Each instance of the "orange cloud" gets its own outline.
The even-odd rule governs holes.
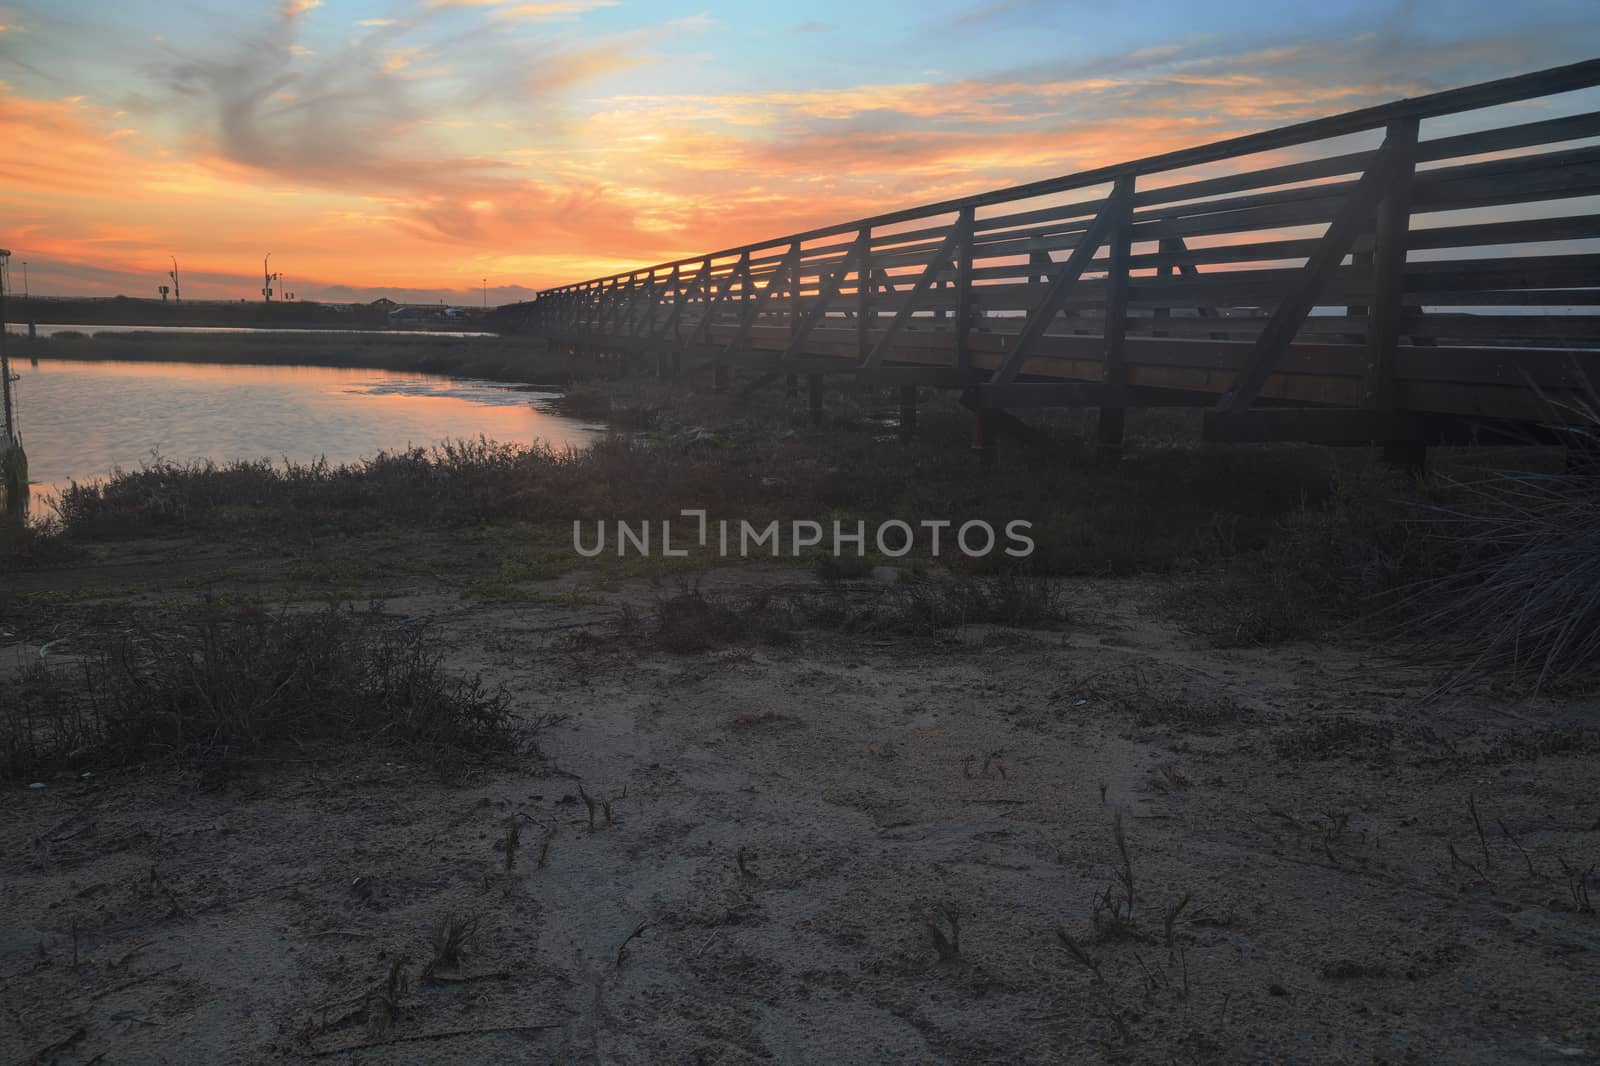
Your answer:
[[[991,78],[882,80],[846,86],[723,93],[598,93],[585,100],[579,86],[663,59],[659,44],[695,23],[603,38],[522,38],[502,22],[565,19],[609,4],[610,0],[434,0],[426,7],[477,10],[482,34],[473,53],[408,36],[413,21],[371,19],[348,47],[317,38],[323,56],[301,55],[294,24],[314,5],[288,0],[268,33],[227,54],[185,58],[170,71],[170,98],[125,114],[82,97],[43,99],[0,87],[0,141],[21,161],[0,189],[0,242],[52,261],[82,289],[142,294],[164,276],[168,253],[184,262],[186,294],[250,296],[260,285],[253,272],[266,249],[302,296],[359,289],[439,290],[487,275],[537,288],[683,257],[903,207],[1110,164],[1428,89],[1420,72],[1389,80],[1363,71],[1319,73],[1317,51],[1295,46],[1199,60],[1187,46],[1157,46],[1092,67],[1009,71]],[[1295,153],[1271,153],[1250,165],[1290,161]],[[464,56],[447,71],[434,65],[441,54]]]

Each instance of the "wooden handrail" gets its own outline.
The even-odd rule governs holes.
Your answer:
[[[1102,184],[1118,179],[1174,170],[1386,127],[1399,120],[1419,120],[1453,114],[1600,85],[1600,58],[1443,91],[1146,157],[1141,159],[841,223],[581,282],[539,291],[541,297],[607,282],[614,282],[649,270],[664,271],[704,261],[746,256],[754,251],[912,221],[931,216],[960,212]]]

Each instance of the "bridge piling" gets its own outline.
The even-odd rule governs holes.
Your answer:
[[[980,473],[988,474],[992,472],[996,466],[1001,422],[1001,412],[992,408],[978,408],[974,413],[972,447],[977,456]]]
[[[820,426],[823,418],[823,400],[824,380],[821,374],[807,374],[807,393],[809,418],[813,426]]]
[[[899,389],[899,407],[898,422],[899,434],[902,439],[909,439],[915,435],[917,424],[918,391],[916,385],[901,385]]]

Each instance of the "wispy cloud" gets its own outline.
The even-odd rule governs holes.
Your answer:
[[[1596,31],[1552,23],[1491,37],[1439,37],[1404,22],[1308,40],[1289,27],[1216,38],[1142,38],[1083,58],[985,65],[945,54],[861,67],[882,74],[842,80],[843,62],[779,85],[739,63],[689,66],[684,45],[722,46],[706,15],[598,34],[587,17],[615,0],[410,0],[377,17],[336,21],[336,7],[273,0],[250,21],[213,13],[214,32],[166,32],[163,43],[51,12],[24,8],[28,34],[0,32],[0,142],[27,163],[0,184],[0,238],[96,288],[141,283],[173,250],[224,285],[269,239],[305,294],[424,288],[457,274],[514,276],[531,287],[687,255],[843,219],[1114,162],[1440,87],[1541,66],[1592,50]],[[964,36],[1032,16],[1014,3],[993,3],[963,11]],[[765,36],[798,45],[784,33],[828,33],[827,23],[781,20]]]
[[[971,29],[1039,5],[1039,0],[991,0],[993,1],[973,7],[941,20],[934,27],[939,30],[958,30]]]
[[[565,2],[515,3],[500,7],[495,12],[495,17],[506,21],[547,22],[575,21],[582,14],[598,9],[619,6],[619,0],[565,0]]]

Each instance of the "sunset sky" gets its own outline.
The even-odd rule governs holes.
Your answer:
[[[301,299],[476,299],[484,277],[491,303],[520,299],[535,289],[917,203],[1063,173],[1396,98],[1600,55],[1597,0],[1415,2],[964,2],[675,5],[644,0],[289,0],[221,5],[200,0],[0,2],[0,245],[13,251],[13,280],[20,289],[24,259],[33,293],[153,296],[176,255],[186,298],[258,298],[264,253]]]

